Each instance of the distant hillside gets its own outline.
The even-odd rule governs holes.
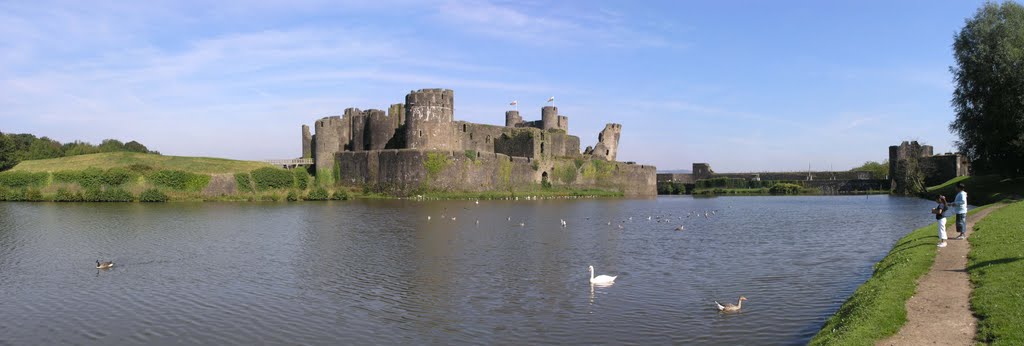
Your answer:
[[[692,173],[692,170],[684,169],[678,169],[676,170],[661,170],[657,171],[657,173],[662,174],[688,174]]]
[[[80,155],[48,159],[22,161],[9,171],[42,172],[50,172],[66,170],[81,170],[92,167],[106,169],[117,167],[127,168],[133,165],[143,165],[148,166],[153,170],[180,170],[194,173],[207,174],[220,174],[225,173],[248,172],[261,167],[270,167],[268,163],[253,161],[243,161],[217,158],[197,157],[169,156],[153,154],[126,152],[103,153]]]

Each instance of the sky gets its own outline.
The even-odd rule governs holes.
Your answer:
[[[176,1],[0,1],[0,133],[30,133],[63,141],[136,140],[167,155],[262,159],[291,158],[301,156],[301,127],[322,117],[341,114],[348,107],[385,109],[416,88],[455,89],[455,119],[501,126],[513,99],[526,120],[540,119],[540,109],[552,95],[561,114],[569,117],[569,132],[580,137],[582,146],[593,145],[606,122],[623,124],[618,160],[657,165],[659,170],[688,169],[693,162],[708,162],[717,172],[847,170],[868,161],[887,160],[888,146],[914,139],[934,146],[936,152],[953,151],[956,138],[947,128],[955,116],[951,105],[952,38],[982,1],[461,1]]]

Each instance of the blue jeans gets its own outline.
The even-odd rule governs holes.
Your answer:
[[[966,234],[966,214],[956,214],[956,231],[962,234]]]

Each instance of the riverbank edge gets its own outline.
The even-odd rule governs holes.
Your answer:
[[[973,289],[970,300],[971,309],[978,320],[976,342],[995,345],[1024,345],[1024,330],[1019,327],[1024,324],[1024,293],[1020,290],[1019,279],[1024,276],[1024,239],[1020,236],[1024,229],[1019,218],[1024,215],[1024,201],[1010,204],[994,212],[978,222],[970,239],[971,248],[968,257],[967,269]]]
[[[874,270],[871,276],[853,292],[835,313],[825,321],[824,325],[809,343],[809,345],[871,345],[898,332],[907,321],[906,301],[916,292],[918,280],[930,270],[937,253],[936,225],[933,223],[912,231],[898,241],[886,256],[873,266]],[[982,206],[969,211],[969,215],[988,208],[990,206]],[[947,218],[947,230],[954,227],[954,218]]]

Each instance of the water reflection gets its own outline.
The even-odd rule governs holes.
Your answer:
[[[367,201],[318,203],[96,204],[0,203],[0,311],[17,318],[0,320],[0,335],[13,344],[219,343],[335,344],[340,339],[352,344],[574,343],[803,344],[870,272],[871,268],[906,231],[930,222],[919,211],[931,207],[928,201],[901,198],[773,197],[696,199],[683,197],[652,200],[517,201]],[[713,300],[748,295],[757,301],[730,317],[716,313]],[[590,265],[600,274],[618,276],[613,285],[590,284]],[[102,271],[91,267],[96,259],[116,261],[116,267]],[[850,230],[870,230],[870,235],[849,243]]]

